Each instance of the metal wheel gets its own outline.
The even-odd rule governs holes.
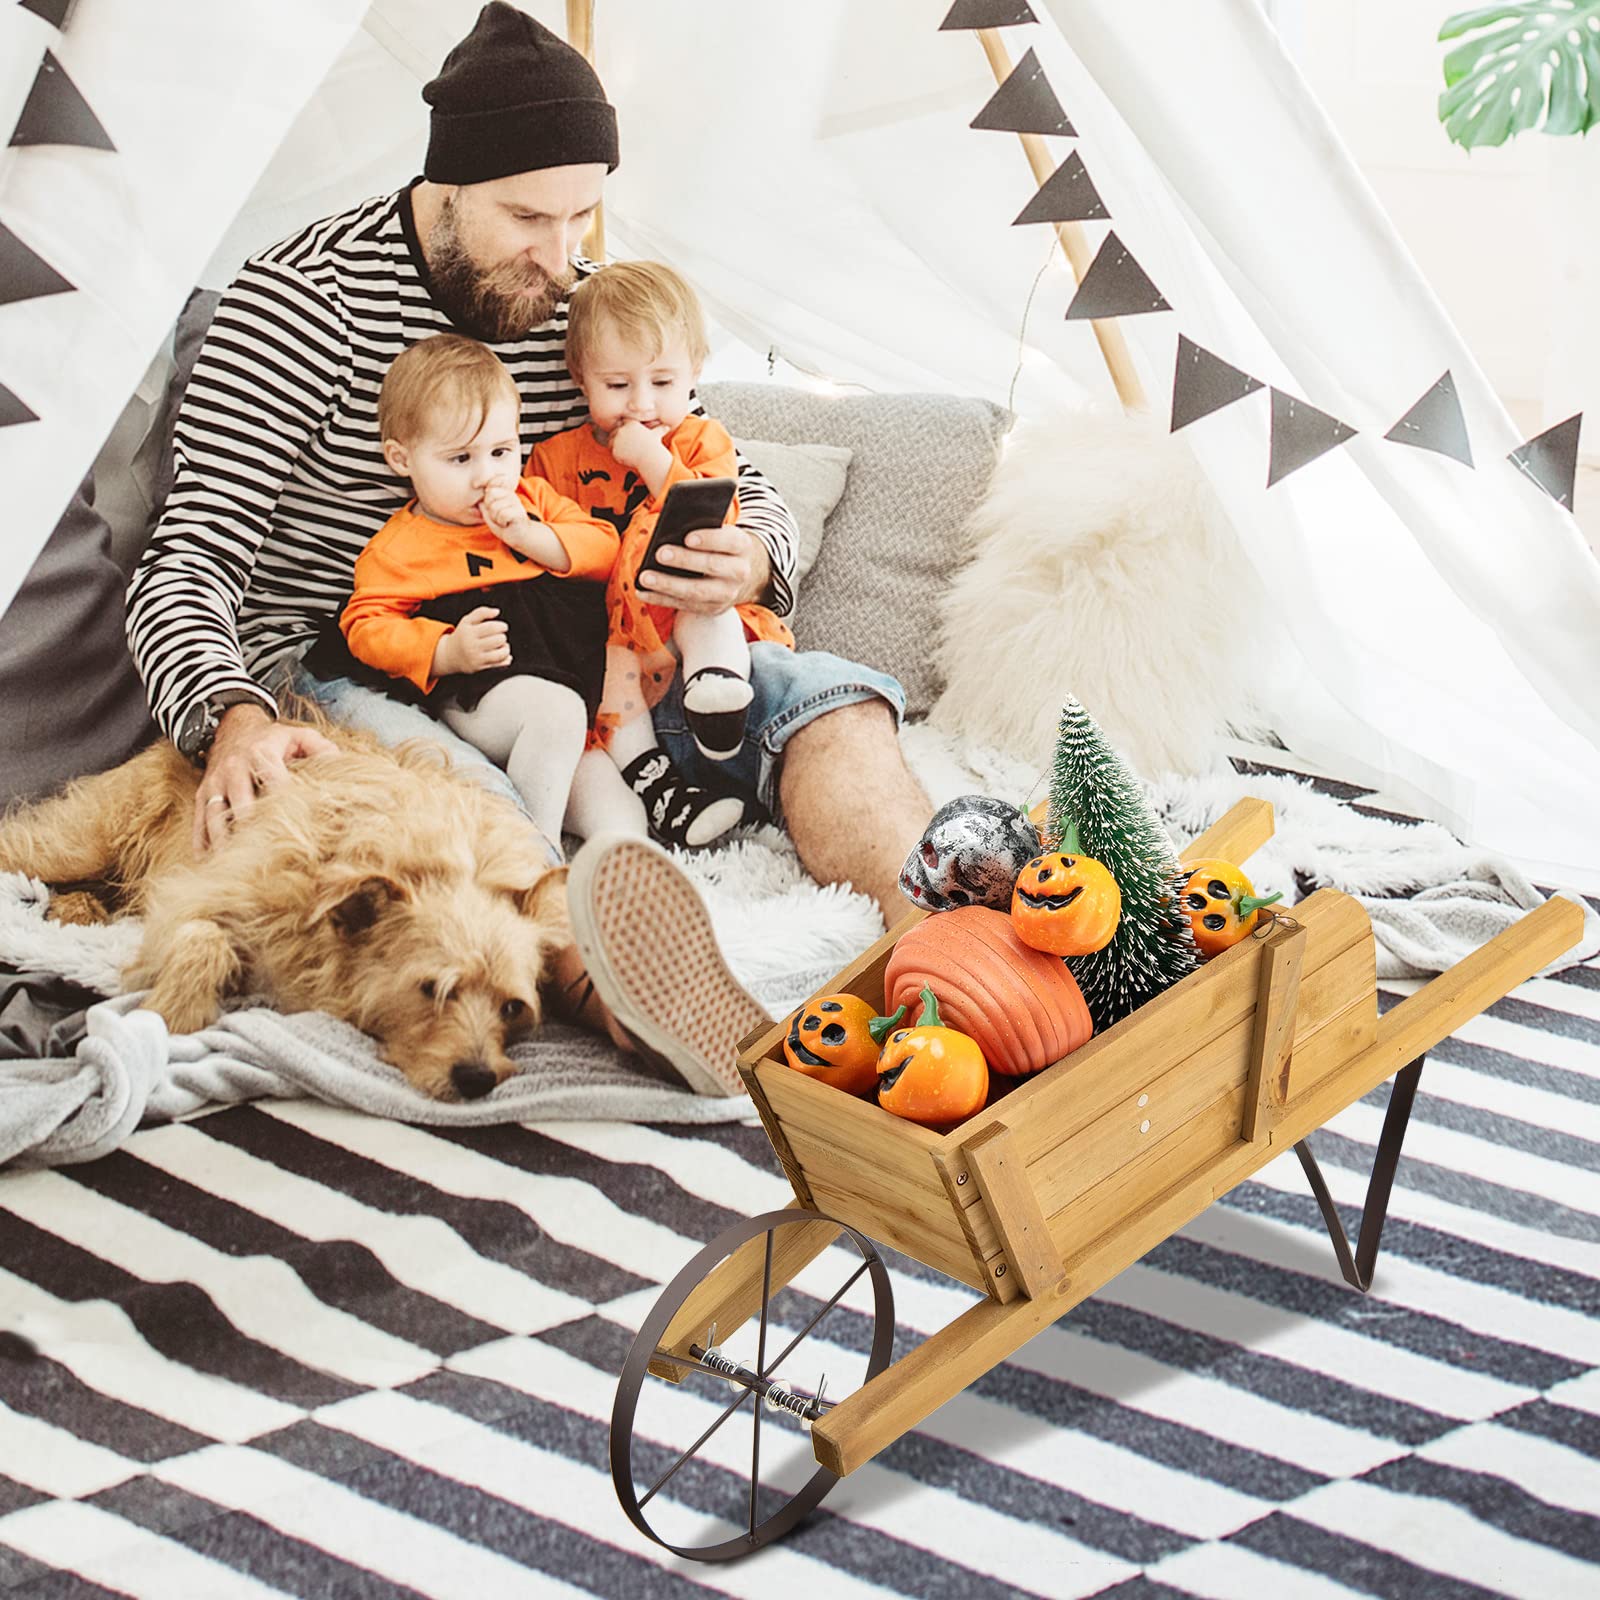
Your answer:
[[[645,1320],[623,1367],[613,1409],[609,1444],[614,1485],[624,1512],[647,1537],[682,1556],[705,1561],[732,1560],[784,1535],[819,1504],[838,1479],[816,1462],[809,1435],[810,1424],[889,1365],[894,1329],[892,1292],[885,1267],[870,1239],[815,1212],[789,1207],[734,1224],[707,1244],[667,1286]]]

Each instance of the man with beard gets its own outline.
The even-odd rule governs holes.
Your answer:
[[[278,722],[274,689],[292,688],[391,742],[421,733],[440,740],[488,782],[506,786],[504,774],[426,715],[352,683],[315,679],[299,660],[349,592],[354,561],[369,538],[407,500],[407,487],[384,463],[375,411],[382,377],[400,351],[438,331],[460,331],[487,342],[512,374],[521,398],[522,449],[584,421],[587,407],[564,365],[565,297],[578,276],[595,270],[576,250],[619,158],[615,115],[593,70],[571,47],[513,6],[493,0],[423,92],[433,111],[423,178],[310,227],[249,260],[222,297],[189,381],[174,431],[174,486],[129,590],[128,637],[158,724],[205,773],[196,802],[196,848],[219,839],[261,788],[288,778],[288,762],[326,745],[313,730]],[[778,651],[756,667],[745,750],[721,772],[789,830],[804,864],[822,882],[851,882],[896,912],[898,871],[930,808],[900,757],[895,733],[905,700],[893,678],[824,653]],[[668,556],[690,576],[646,575],[652,602],[696,612],[759,600],[781,616],[792,608],[794,521],[769,484],[741,460],[738,525],[700,530]],[[707,781],[674,694],[655,709],[661,741],[693,781]],[[641,1033],[627,961],[591,961],[613,1011]],[[704,942],[665,933],[647,945],[662,960],[703,958]],[[605,922],[604,908],[573,906],[579,936]],[[577,977],[582,963],[570,951],[562,971]]]

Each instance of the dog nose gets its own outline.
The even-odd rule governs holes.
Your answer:
[[[497,1079],[492,1069],[479,1062],[463,1061],[454,1064],[451,1070],[451,1080],[461,1097],[466,1100],[474,1100],[484,1097],[494,1089]]]

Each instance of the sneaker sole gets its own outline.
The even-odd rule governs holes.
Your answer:
[[[640,1045],[642,1052],[668,1064],[698,1095],[725,1096],[745,1093],[737,1067],[737,1043],[758,1028],[770,1026],[771,1020],[728,969],[702,903],[692,884],[658,846],[630,836],[601,836],[578,853],[569,871],[568,896],[573,935],[601,998],[626,1033]],[[649,905],[655,914],[642,920],[632,908]],[[662,937],[670,929],[670,945]]]

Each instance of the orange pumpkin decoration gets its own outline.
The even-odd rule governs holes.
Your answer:
[[[797,1012],[783,1049],[790,1066],[803,1074],[853,1094],[864,1094],[876,1088],[878,1080],[878,1062],[884,1036],[899,1023],[907,1008],[903,1004],[891,1016],[879,1016],[868,1002],[849,992],[819,997]]]
[[[909,1004],[925,986],[934,988],[947,1024],[975,1038],[991,1070],[1006,1076],[1027,1075],[1061,1059],[1087,1041],[1093,1031],[1089,1013],[1074,978],[1060,959],[1023,944],[1008,913],[970,905],[925,918],[900,937],[890,955],[884,976],[889,1005]]]
[[[1184,864],[1179,873],[1178,905],[1189,919],[1202,960],[1211,958],[1238,943],[1256,927],[1262,908],[1281,899],[1281,891],[1265,897],[1256,896],[1250,879],[1237,865],[1218,859],[1207,859]]]
[[[969,1036],[942,1023],[933,990],[922,988],[923,1010],[916,1026],[889,1034],[877,1067],[878,1103],[886,1110],[919,1124],[938,1126],[958,1122],[980,1110],[988,1098],[989,1070],[977,1042]]]
[[[1061,957],[1084,955],[1103,949],[1113,939],[1120,919],[1121,893],[1113,875],[1103,863],[1079,853],[1077,825],[1070,823],[1060,851],[1044,853],[1028,861],[1017,878],[1011,904],[1011,919],[1022,941],[1031,947]]]

